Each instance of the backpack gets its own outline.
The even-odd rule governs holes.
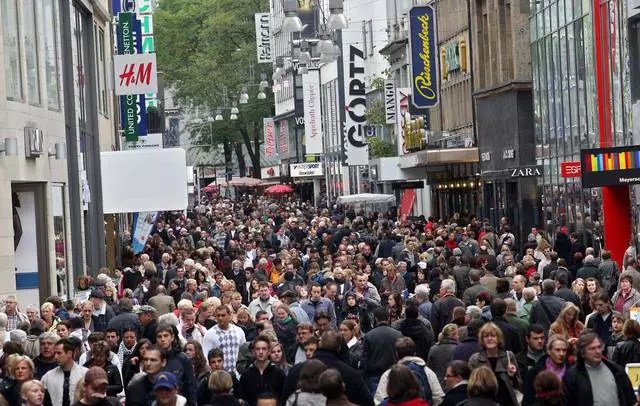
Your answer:
[[[430,404],[432,404],[432,391],[426,374],[424,369],[425,367],[418,364],[415,362],[409,361],[402,363],[409,368],[416,378],[420,387],[421,398],[426,401]]]

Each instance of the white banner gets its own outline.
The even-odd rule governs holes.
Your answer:
[[[366,105],[365,72],[365,64],[361,33],[356,30],[342,30],[343,50],[343,60],[345,107],[345,119],[343,131],[343,141],[345,157],[345,164],[350,166],[359,165],[367,165],[369,160],[365,129],[366,121],[365,114],[367,110]]]
[[[395,86],[393,81],[386,81],[384,85],[385,106],[385,110],[386,124],[396,124],[397,121],[396,96]]]
[[[318,162],[314,162],[312,163],[299,163],[290,165],[290,176],[293,177],[324,176],[323,168],[323,164]]]
[[[258,63],[273,63],[272,48],[271,24],[270,13],[255,13],[255,30],[256,34],[257,56]]]
[[[156,54],[133,54],[129,55],[114,55],[114,69],[115,91],[117,95],[134,95],[150,93],[157,93],[157,69]]]
[[[279,178],[281,176],[280,171],[280,166],[276,165],[276,166],[265,167],[261,168],[261,179]]]
[[[320,91],[320,70],[309,70],[307,74],[302,75],[304,114],[305,142],[306,154],[323,154],[323,146],[321,118]]]
[[[409,106],[411,88],[398,88],[396,91],[396,117],[397,115],[396,128],[397,140],[398,156],[402,156],[408,152],[406,147],[405,132],[404,133],[405,126],[410,120]]]

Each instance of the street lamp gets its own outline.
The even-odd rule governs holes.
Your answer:
[[[287,33],[299,32],[303,30],[303,25],[298,15],[298,5],[297,0],[284,0],[283,4],[284,12],[285,16],[282,23],[281,30],[282,32]]]
[[[330,13],[329,17],[327,21],[327,28],[331,30],[340,30],[348,28],[348,23],[343,13],[343,0],[329,0],[329,7]]]

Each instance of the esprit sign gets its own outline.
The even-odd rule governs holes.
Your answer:
[[[114,69],[115,89],[116,95],[133,95],[149,93],[157,93],[157,63],[155,54],[135,54],[131,55],[114,55]]]
[[[561,162],[561,177],[565,178],[580,177],[581,175],[581,161],[572,161],[570,162]]]
[[[438,82],[438,67],[437,56],[438,52],[436,34],[436,26],[435,9],[431,6],[413,6],[409,13],[409,43],[411,55],[411,75],[413,103],[416,108],[431,108],[436,106],[439,101]]]
[[[290,176],[293,177],[320,176],[324,175],[323,174],[323,163],[299,163],[297,164],[290,164]]]

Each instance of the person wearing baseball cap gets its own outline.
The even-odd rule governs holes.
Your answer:
[[[107,388],[109,384],[108,376],[104,369],[97,367],[91,367],[86,373],[84,379],[84,396],[76,402],[71,405],[74,406],[82,406],[86,405],[103,406],[115,406],[119,405],[118,398],[107,396]]]
[[[178,384],[176,376],[172,373],[163,371],[156,376],[153,389],[156,399],[153,406],[184,406],[187,402],[186,398],[178,394]]]

